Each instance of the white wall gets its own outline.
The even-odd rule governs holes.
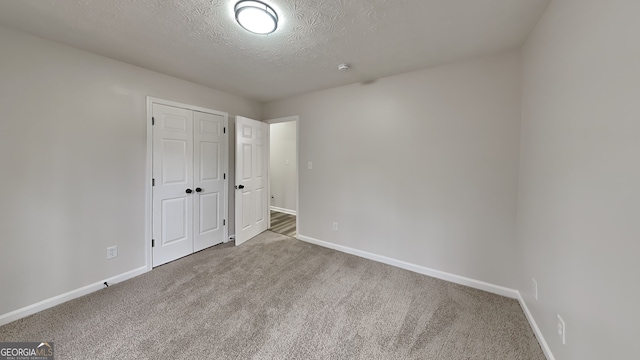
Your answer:
[[[146,95],[153,96],[228,112],[231,120],[237,114],[257,118],[261,116],[261,105],[255,102],[17,32],[0,27],[0,110],[0,167],[1,171],[0,206],[0,315],[37,302],[145,265],[145,187],[148,181],[146,177]],[[106,261],[106,248],[111,245],[118,245],[118,258]]]
[[[490,57],[380,79],[370,83],[351,85],[294,97],[265,104],[264,118],[299,115],[299,154],[301,162],[299,192],[300,234],[313,238],[508,287],[515,287],[514,266],[521,86],[520,55],[514,51]],[[332,231],[332,221],[339,222],[339,232]],[[313,161],[313,170],[307,170],[307,161]]]
[[[557,360],[637,359],[640,353],[639,331],[640,265],[640,133],[640,48],[638,38],[640,31],[640,2],[620,0],[554,0],[524,48],[524,91],[518,229],[520,262],[523,272],[519,280],[519,287]],[[567,345],[562,345],[556,331],[556,314],[561,314],[566,323]],[[539,283],[539,301],[532,299],[531,282],[534,276]]]
[[[270,124],[270,191],[272,197],[270,201],[270,205],[282,209],[289,210],[293,212],[297,211],[297,165],[296,142],[296,121],[294,121]]]

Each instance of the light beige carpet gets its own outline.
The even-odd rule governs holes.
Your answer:
[[[267,231],[239,247],[224,245],[212,248],[155,269],[149,273],[1,327],[0,341],[55,341],[56,359],[475,359],[544,360],[543,355],[519,305],[516,301],[309,244]]]

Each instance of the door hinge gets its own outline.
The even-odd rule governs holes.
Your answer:
[[[155,180],[156,179],[152,178],[152,186],[155,186]]]
[[[223,133],[226,133],[226,127],[223,127]]]
[[[227,225],[226,224],[226,219],[223,219],[223,226]]]
[[[223,174],[223,179],[226,179],[226,173]]]
[[[155,247],[155,241],[156,240],[152,239],[152,247]]]
[[[155,125],[155,119],[156,118],[152,117],[152,125]]]

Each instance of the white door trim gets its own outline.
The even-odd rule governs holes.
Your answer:
[[[271,124],[286,122],[290,122],[295,121],[296,125],[296,158],[297,162],[296,169],[296,227],[296,238],[298,238],[298,234],[300,234],[300,226],[299,228],[301,212],[299,204],[300,200],[299,192],[300,184],[300,165],[301,163],[299,149],[300,140],[299,139],[300,129],[299,115],[291,116],[284,117],[265,120],[264,122],[270,125]],[[269,175],[268,182],[268,199],[270,202],[271,196],[270,177]],[[268,136],[267,139],[269,148],[270,150],[270,132],[268,132]],[[270,225],[270,210],[268,213],[268,220]],[[269,161],[270,159],[270,151],[269,153]]]
[[[152,249],[151,244],[153,232],[152,225],[152,207],[153,203],[152,190],[152,178],[153,174],[152,169],[153,161],[153,128],[152,126],[153,104],[158,104],[224,116],[224,127],[228,128],[228,113],[198,106],[148,96],[146,97],[147,109],[146,113],[147,133],[147,151],[145,179],[145,235],[144,239],[145,243],[145,266],[148,271],[152,270],[153,266],[152,257]],[[228,239],[228,223],[229,174],[229,151],[228,147],[229,141],[229,132],[226,132],[226,145],[223,150],[223,156],[224,162],[222,165],[224,172],[227,176],[224,182],[224,218],[226,221],[224,228],[224,239]]]

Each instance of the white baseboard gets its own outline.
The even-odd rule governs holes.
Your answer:
[[[355,249],[348,247],[327,242],[302,235],[298,235],[297,238],[303,241],[315,244],[321,246],[386,264],[436,278],[482,290],[510,298],[517,299],[520,293],[516,290],[461,276],[441,271],[379,255]]]
[[[297,215],[297,211],[283,208],[272,206],[270,206],[270,210],[279,212],[292,215]]]
[[[42,301],[16,310],[2,315],[0,315],[0,326],[4,325],[19,319],[63,303],[76,298],[80,297],[104,288],[104,283],[113,284],[127,280],[142,274],[148,272],[147,266],[143,266],[119,275],[103,280],[97,282]]]
[[[548,360],[556,360],[550,349],[535,320],[521,294],[518,291],[518,300],[533,331],[542,349],[544,354]]]

